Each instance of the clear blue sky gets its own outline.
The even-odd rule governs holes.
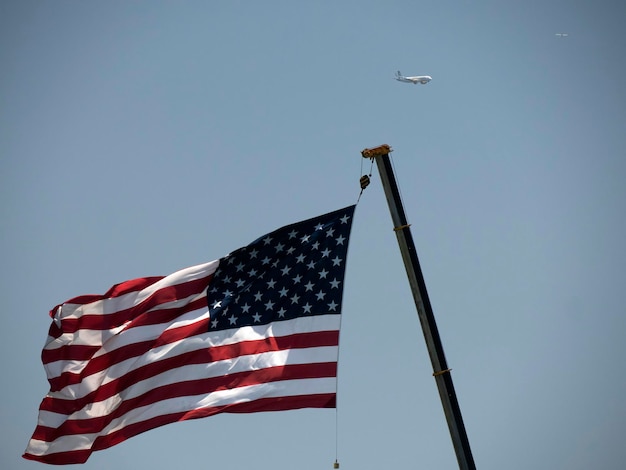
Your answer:
[[[390,143],[399,182],[477,466],[481,469],[619,470],[626,460],[625,354],[626,168],[625,6],[619,1],[405,1],[287,2],[8,0],[0,4],[0,165],[3,328],[0,356],[4,384],[0,392],[0,468],[13,470],[44,468],[20,457],[36,424],[38,404],[48,389],[39,357],[49,325],[48,309],[75,295],[105,292],[112,284],[136,277],[164,274],[219,257],[280,226],[352,204],[358,196],[363,148]],[[342,470],[458,468],[376,168],[356,211],[344,295],[338,409],[219,416],[161,427],[92,456],[82,469],[331,469],[337,451]],[[434,80],[426,86],[399,83],[392,79],[396,69],[408,74],[429,74]]]

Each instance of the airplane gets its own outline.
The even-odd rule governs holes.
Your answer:
[[[417,84],[417,83],[426,84],[432,80],[432,77],[428,76],[403,76],[400,71],[397,71],[395,79],[402,82]]]

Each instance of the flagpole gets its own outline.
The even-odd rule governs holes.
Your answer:
[[[404,263],[431,361],[433,368],[433,372],[445,414],[460,470],[472,470],[476,469],[458,402],[440,338],[413,240],[391,164],[389,156],[391,149],[387,144],[375,148],[362,150],[362,156],[366,158],[375,159],[388,203],[395,231]]]

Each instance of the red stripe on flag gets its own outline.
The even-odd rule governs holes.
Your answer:
[[[64,435],[89,434],[102,432],[113,420],[123,417],[129,412],[137,408],[154,404],[166,400],[191,396],[206,395],[223,390],[231,390],[242,387],[285,380],[291,380],[312,378],[335,377],[338,364],[334,363],[297,364],[236,373],[223,376],[180,382],[154,388],[139,396],[122,401],[109,415],[88,419],[78,420],[68,419],[56,428],[37,426],[33,435],[34,439],[50,442]]]
[[[164,276],[154,276],[134,279],[122,282],[111,287],[106,293],[101,295],[95,294],[90,294],[77,296],[65,302],[69,304],[75,304],[79,305],[86,304],[106,299],[113,298],[128,294],[132,292],[138,292],[148,287],[164,278]],[[50,315],[53,319],[59,306],[63,304],[58,305],[49,312]]]
[[[88,308],[89,303],[81,305],[85,310],[79,318],[62,318],[61,323],[61,328],[64,333],[75,333],[81,329],[96,330],[108,330],[119,327],[127,322],[132,320],[158,306],[170,302],[187,298],[192,295],[200,293],[207,288],[209,282],[212,276],[208,277],[186,282],[181,284],[165,287],[156,291],[146,299],[135,305],[115,312],[116,313],[103,314],[100,312],[91,315]],[[73,303],[70,301],[65,304]]]
[[[86,367],[79,373],[67,372],[63,372],[60,376],[49,379],[51,391],[58,391],[67,386],[80,383],[83,379],[98,372],[105,370],[111,366],[128,359],[141,356],[155,347],[178,341],[186,338],[204,333],[208,330],[209,320],[207,319],[190,325],[164,331],[158,338],[140,342],[133,343],[119,348],[90,360]]]
[[[142,326],[170,323],[186,313],[206,307],[206,298],[201,298],[188,304],[183,307],[153,310],[141,314],[127,324],[125,330]],[[42,352],[42,362],[45,364],[61,360],[88,360],[99,350],[101,346],[96,346],[74,345],[70,343],[54,349],[44,349]]]
[[[144,365],[127,373],[122,377],[102,385],[96,390],[81,398],[69,400],[50,397],[44,397],[39,409],[47,411],[68,415],[87,406],[92,403],[101,401],[116,395],[136,383],[182,366],[193,364],[202,364],[233,359],[242,356],[284,350],[338,345],[339,335],[337,331],[325,331],[321,332],[297,334],[283,337],[271,337],[256,341],[246,341],[231,345],[217,346],[191,351]],[[107,370],[112,364],[99,364],[99,370]],[[143,347],[147,351],[152,349],[149,344]],[[79,383],[82,379],[78,376],[75,383]]]
[[[248,413],[262,411],[280,411],[307,408],[336,408],[336,395],[332,393],[321,394],[301,395],[276,398],[262,398],[257,400],[224,406],[203,408],[189,411],[162,415],[138,423],[134,423],[107,435],[98,437],[91,449],[76,450],[54,453],[38,456],[26,453],[22,456],[26,459],[54,465],[76,464],[85,463],[92,452],[106,449],[137,435],[164,425],[182,421],[207,417],[222,413]]]

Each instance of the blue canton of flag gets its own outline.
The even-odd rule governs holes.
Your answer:
[[[306,316],[325,314],[340,314],[349,235],[355,206],[351,206],[334,212],[281,228],[258,239],[247,246],[239,249],[222,259],[207,292],[207,299],[211,318],[210,330],[218,330],[264,324]]]

